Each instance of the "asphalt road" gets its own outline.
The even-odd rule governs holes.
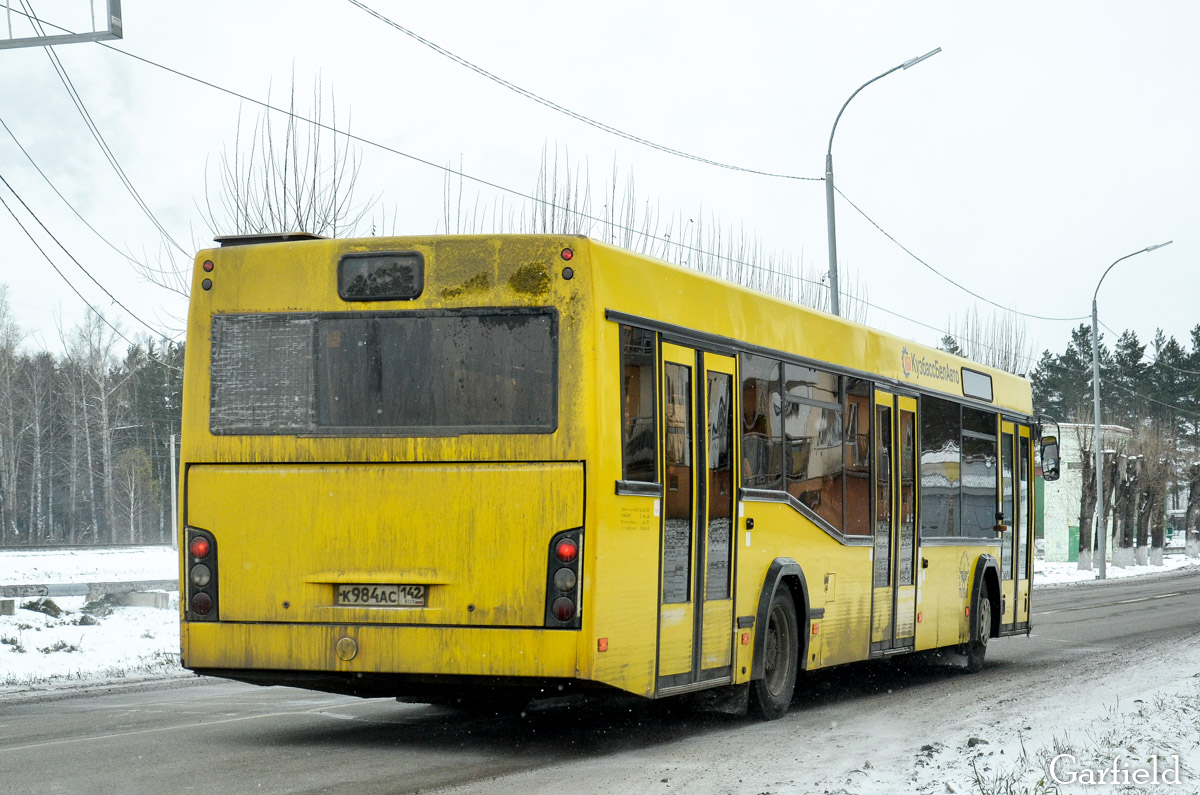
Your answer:
[[[790,714],[764,727],[749,719],[694,712],[666,702],[615,702],[533,708],[524,717],[483,715],[383,700],[361,700],[283,688],[262,688],[213,680],[186,679],[41,697],[0,700],[0,792],[122,793],[201,792],[222,795],[246,792],[409,792],[472,784],[482,791],[503,791],[500,775],[545,769],[551,778],[564,762],[601,759],[619,766],[622,755],[686,741],[692,751],[744,741],[747,733],[763,739],[791,737],[808,725],[836,725],[839,718],[870,721],[875,710],[881,721],[907,704],[928,703],[931,694],[954,693],[955,710],[982,708],[997,690],[1028,688],[1028,683],[1063,681],[1089,665],[1105,665],[1196,634],[1200,626],[1200,572],[1035,590],[1033,636],[992,641],[986,671],[971,678],[939,660],[868,663],[805,676]]]

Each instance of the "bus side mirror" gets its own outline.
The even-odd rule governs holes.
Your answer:
[[[1058,438],[1051,436],[1042,437],[1041,448],[1042,476],[1045,481],[1056,481],[1059,477],[1060,471]]]

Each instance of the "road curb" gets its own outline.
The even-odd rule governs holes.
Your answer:
[[[210,678],[199,676],[183,669],[166,673],[90,681],[66,682],[51,681],[24,686],[0,687],[0,705],[17,702],[28,703],[48,702],[72,698],[89,698],[128,692],[138,692],[159,689],[193,686],[217,681]]]

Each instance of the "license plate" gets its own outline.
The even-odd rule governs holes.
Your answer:
[[[335,586],[335,605],[342,606],[391,607],[426,607],[427,586],[410,584],[392,585],[364,584],[344,584]]]

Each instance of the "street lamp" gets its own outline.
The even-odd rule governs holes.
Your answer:
[[[1137,255],[1170,245],[1173,241],[1169,241],[1163,243],[1152,245],[1122,257],[1112,263],[1101,277],[1094,292],[1092,306],[1092,364],[1094,395],[1094,437],[1093,441],[1095,465],[1096,495],[1096,526],[1099,537],[1098,542],[1099,564],[1098,579],[1102,580],[1106,579],[1107,527],[1103,520],[1103,486],[1102,463],[1100,385],[1100,374],[1098,352],[1098,332],[1097,299],[1099,289],[1104,279],[1116,264]]]
[[[868,81],[858,88],[843,105],[836,118],[830,136],[826,160],[825,182],[826,186],[829,264],[829,273],[832,314],[840,315],[837,261],[836,256],[836,239],[834,213],[834,181],[832,161],[832,144],[837,125],[845,109],[853,98],[867,86],[900,69],[907,69],[941,52],[941,47],[904,62]]]

